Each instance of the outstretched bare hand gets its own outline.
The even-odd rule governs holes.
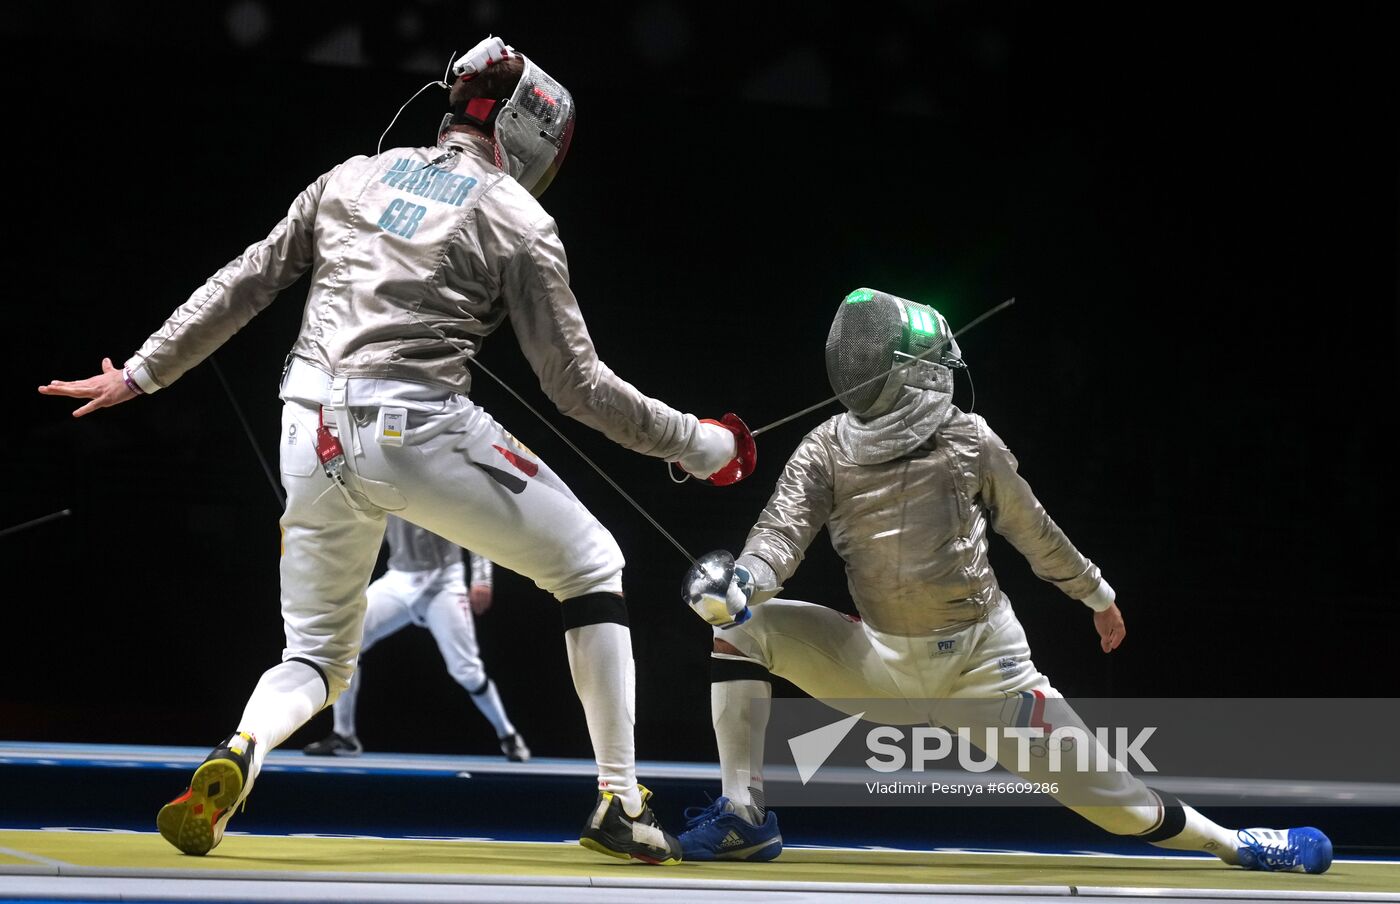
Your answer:
[[[91,400],[73,412],[73,417],[80,417],[102,408],[109,407],[134,398],[136,394],[126,385],[121,369],[115,367],[109,357],[102,360],[102,373],[84,380],[74,381],[63,381],[55,380],[46,385],[38,387],[40,394],[87,399]]]
[[[1125,622],[1118,607],[1115,602],[1102,612],[1095,612],[1093,617],[1095,626],[1099,634],[1103,651],[1109,653],[1116,649],[1122,642],[1126,635]]]

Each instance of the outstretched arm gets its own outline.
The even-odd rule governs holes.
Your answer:
[[[683,594],[691,608],[709,623],[722,628],[744,623],[751,615],[749,607],[767,601],[782,589],[781,583],[795,571],[808,545],[827,520],[833,504],[830,452],[816,435],[821,428],[806,437],[790,459],[769,502],[750,533],[742,554],[736,560],[727,550],[716,550],[700,557],[686,575]]]
[[[532,227],[504,269],[502,292],[520,348],[540,381],[541,388],[561,412],[601,432],[615,442],[638,453],[679,462],[691,473],[703,478],[720,469],[736,455],[734,435],[722,427],[700,423],[694,415],[682,413],[644,394],[617,375],[599,359],[569,283],[566,255],[553,220],[546,217]]]
[[[73,412],[73,417],[80,417],[102,408],[109,407],[129,400],[141,393],[126,375],[124,369],[117,369],[109,358],[103,358],[102,363],[102,373],[83,380],[73,381],[55,380],[46,385],[38,387],[40,394],[86,399],[90,400]]]
[[[101,396],[86,396],[95,402],[74,413],[79,415],[129,399],[139,393],[153,393],[170,384],[211,354],[309,268],[314,256],[314,222],[324,188],[334,170],[318,179],[299,194],[284,217],[264,239],[253,244],[209,278],[203,286],[191,295],[118,371],[105,363],[100,385],[87,385],[86,390],[102,389]],[[130,394],[119,393],[118,380]]]
[[[753,603],[760,603],[776,595],[799,566],[807,548],[830,516],[834,502],[833,480],[830,448],[820,437],[829,425],[823,425],[808,434],[794,451],[776,485],[771,497],[748,536],[743,551],[736,561],[752,576],[754,586]]]

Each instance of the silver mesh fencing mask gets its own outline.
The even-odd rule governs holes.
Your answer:
[[[491,131],[495,144],[497,164],[536,197],[540,197],[552,181],[568,151],[574,127],[575,103],[569,91],[525,56],[497,37],[488,37],[450,65],[449,72],[452,77],[471,79],[504,60],[519,58],[523,65],[522,75],[510,97],[500,101],[490,98],[471,98],[463,107],[445,115],[439,128],[439,135],[455,122],[466,122]]]
[[[500,154],[502,167],[535,197],[541,196],[554,178],[568,151],[574,127],[575,103],[569,91],[529,59],[521,55],[524,62],[523,74],[513,94],[496,116],[494,135]]]
[[[893,408],[903,384],[926,382],[921,378],[925,370],[960,361],[960,351],[944,316],[931,307],[868,288],[860,288],[846,296],[838,308],[826,342],[825,357],[828,376],[833,390],[852,414],[862,418],[878,417]]]

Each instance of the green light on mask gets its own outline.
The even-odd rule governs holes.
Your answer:
[[[856,304],[871,301],[874,297],[874,292],[867,289],[858,289],[847,295],[843,301],[847,304]]]
[[[925,306],[916,303],[908,302],[901,306],[901,316],[913,331],[930,336],[937,336],[939,329],[937,317]]]

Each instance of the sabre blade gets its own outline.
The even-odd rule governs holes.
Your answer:
[[[473,357],[468,359],[475,366],[495,381],[556,434],[568,447],[586,463],[626,501],[641,515],[693,565],[697,564],[697,560],[653,517],[609,476],[605,471],[580,449],[564,434],[532,406],[510,386],[479,361]]]
[[[839,393],[785,417],[751,431],[751,435],[756,437],[765,432],[820,409],[840,399]],[[918,355],[896,364],[887,370],[849,388],[848,392],[884,379],[896,370],[906,368],[923,359],[934,351],[942,351],[947,345],[930,347]],[[979,324],[1015,303],[1015,297],[1011,297],[980,315],[963,327],[950,335],[949,341],[964,335]]]
[[[67,508],[8,527],[0,530],[0,537],[2,537],[44,524],[71,515],[71,509]]]

